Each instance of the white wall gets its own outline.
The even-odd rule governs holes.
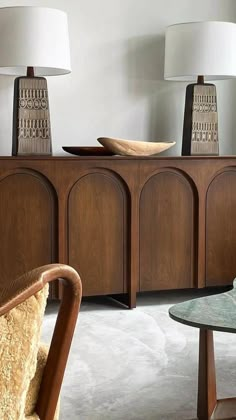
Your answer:
[[[235,21],[236,17],[235,0],[55,0],[27,1],[7,0],[1,2],[1,7],[18,5],[47,6],[61,9],[67,12],[69,21],[72,63],[72,75],[48,78],[54,154],[62,154],[61,145],[96,145],[96,138],[100,136],[112,136],[131,139],[150,140],[174,140],[178,143],[167,154],[179,155],[181,148],[185,83],[167,82],[163,80],[164,34],[166,26],[170,24],[187,21],[210,20]],[[236,113],[234,109],[236,105],[236,81],[221,81],[217,83],[220,138],[220,154],[231,154],[236,151],[236,139],[234,135],[236,124]],[[11,155],[11,145],[13,78],[0,76],[0,155]]]

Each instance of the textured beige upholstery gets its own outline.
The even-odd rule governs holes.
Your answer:
[[[44,344],[41,343],[38,351],[36,371],[34,376],[30,383],[30,384],[26,398],[25,409],[25,416],[26,420],[38,420],[39,418],[35,412],[34,411],[38,393],[43,373],[44,367],[45,367],[48,353],[48,346]],[[54,418],[54,420],[58,420],[59,418],[59,402],[57,408]]]
[[[73,335],[79,311],[82,294],[82,285],[79,275],[72,267],[62,264],[49,264],[34,269],[17,278],[8,279],[4,276],[0,283],[0,420],[38,420],[38,416],[43,420],[52,420],[58,410],[58,403],[60,391]],[[40,339],[42,322],[48,294],[48,283],[57,280],[61,283],[62,291],[62,298],[53,332],[48,357],[45,348],[40,347]]]
[[[38,419],[37,415],[34,415],[34,409],[37,393],[42,375],[42,371],[45,364],[47,352],[44,347],[39,349],[41,327],[48,294],[48,284],[43,289],[14,308],[4,315],[0,317],[0,420],[13,420]],[[36,365],[38,367],[36,372]]]

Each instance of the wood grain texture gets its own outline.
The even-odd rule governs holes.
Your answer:
[[[199,420],[209,420],[215,408],[217,402],[216,391],[216,382],[215,367],[214,350],[213,335],[213,331],[199,329],[199,364],[198,387],[198,401],[197,414]]]
[[[153,142],[139,141],[122,139],[102,137],[97,139],[105,148],[115,154],[127,156],[127,155],[136,156],[143,156],[154,155],[162,152],[163,151],[168,149],[176,144],[176,142]]]
[[[60,264],[56,264],[45,269],[41,274],[41,278],[44,283],[55,281],[57,278],[62,284],[63,291],[62,295],[62,299],[53,333],[48,356],[37,399],[36,410],[40,420],[52,420],[54,416],[59,396],[71,344],[79,310],[82,294],[82,286],[80,278],[77,272],[70,267]]]
[[[52,189],[46,181],[39,175],[22,170],[0,179],[0,236],[4,244],[0,248],[1,274],[1,283],[19,276],[28,271],[39,266],[57,261],[56,245],[57,241],[56,234],[57,217],[56,214],[57,210],[56,199]],[[57,294],[56,288],[51,288],[51,297]]]
[[[199,329],[199,361],[198,384],[198,394],[197,415],[199,420],[234,420],[236,417],[236,398],[227,398],[218,400],[217,397],[216,372],[215,365],[214,346],[213,337],[213,331],[205,329]]]
[[[84,294],[128,294],[129,306],[134,308],[136,301],[136,293],[140,288],[140,278],[145,290],[158,290],[162,288],[201,287],[212,285],[216,277],[218,285],[230,285],[236,272],[234,253],[236,232],[235,210],[236,190],[235,179],[236,157],[49,157],[0,157],[0,231],[2,243],[7,245],[0,249],[0,261],[4,275],[13,277],[31,268],[51,262],[75,263],[79,271],[81,266],[85,287]],[[170,267],[166,268],[160,261],[165,261]],[[164,226],[160,226],[160,220],[165,220]],[[223,171],[232,175],[219,175]],[[15,181],[19,172],[23,174]],[[169,258],[165,257],[164,248]]]
[[[69,264],[79,271],[84,278],[84,291],[86,295],[93,295],[123,293],[127,290],[125,257],[127,240],[126,235],[127,214],[126,197],[125,192],[118,180],[114,176],[96,172],[82,177],[73,187],[69,195],[68,208],[68,244]]]
[[[212,286],[232,283],[236,275],[236,260],[235,256],[236,244],[236,193],[236,170],[227,170],[216,176],[210,185],[207,193],[206,210],[206,286]]]
[[[194,245],[195,241],[194,234],[194,196],[193,191],[189,183],[182,175],[167,170],[151,177],[144,186],[141,194],[140,203],[140,291],[156,290],[176,288],[189,288],[194,286]]]
[[[37,268],[16,279],[2,281],[1,285],[0,304],[0,317],[19,304],[43,288],[45,284],[60,280],[63,288],[63,295],[49,350],[47,361],[45,366],[41,383],[38,392],[36,404],[36,412],[41,420],[52,420],[54,417],[63,378],[68,356],[81,302],[82,290],[81,280],[77,272],[70,267],[60,264],[52,264]]]

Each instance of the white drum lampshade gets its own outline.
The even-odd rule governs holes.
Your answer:
[[[47,87],[46,80],[41,76],[62,75],[71,72],[68,25],[66,13],[60,10],[40,7],[19,6],[21,7],[14,7],[0,8],[0,74],[9,75],[26,76],[15,79],[13,129],[13,154],[51,154],[51,135]]]
[[[168,27],[166,31],[165,50],[165,64],[164,77],[166,80],[183,81],[193,81],[197,83],[187,87],[186,94],[182,155],[196,154],[218,154],[218,120],[217,111],[216,90],[215,86],[204,82],[204,80],[212,80],[227,79],[236,77],[236,24],[228,22],[208,21],[210,22],[195,22],[172,25]]]

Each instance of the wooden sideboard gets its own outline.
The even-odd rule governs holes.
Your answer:
[[[52,262],[68,263],[80,272],[83,285],[83,295],[114,295],[132,307],[136,305],[136,291],[196,288],[231,284],[236,274],[236,157],[71,157],[0,157],[0,229],[1,245],[0,250],[1,278],[15,277],[32,268]],[[60,296],[56,284],[51,291],[52,299]]]

